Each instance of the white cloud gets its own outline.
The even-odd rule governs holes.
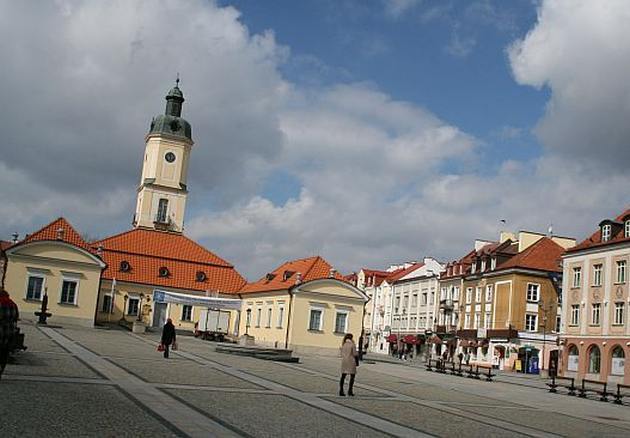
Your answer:
[[[422,0],[383,0],[384,4],[385,11],[387,15],[393,18],[399,18],[422,3]]]
[[[506,218],[511,229],[545,230],[551,221],[558,233],[584,236],[598,220],[623,208],[630,179],[625,172],[600,172],[608,156],[615,156],[618,169],[627,166],[628,93],[626,43],[630,39],[609,8],[619,7],[618,15],[625,17],[625,3],[608,3],[597,12],[600,3],[584,3],[568,14],[573,2],[543,3],[539,21],[528,35],[509,50],[515,76],[521,84],[550,87],[552,98],[538,131],[547,155],[526,162],[507,159],[496,173],[478,171],[477,140],[418,105],[394,99],[374,85],[357,83],[308,88],[288,82],[278,71],[291,56],[288,48],[279,45],[271,32],[252,35],[239,20],[239,11],[199,0],[186,2],[121,1],[104,3],[69,1],[34,5],[0,0],[0,55],[7,61],[0,70],[0,89],[5,107],[0,125],[4,138],[0,145],[0,230],[5,238],[18,227],[24,233],[63,213],[84,232],[94,235],[119,231],[130,223],[145,133],[151,117],[163,110],[163,96],[177,71],[181,73],[186,102],[183,115],[193,124],[194,147],[189,181],[190,199],[186,231],[252,278],[290,258],[321,254],[344,271],[367,265],[381,268],[388,263],[430,255],[447,259],[463,255],[477,237],[494,238],[499,230],[499,219]],[[300,183],[299,195],[279,205],[264,197],[260,187],[271,172],[283,171]],[[501,134],[516,135],[508,126]]]
[[[550,153],[600,166],[606,171],[625,172],[630,162],[630,82],[628,78],[630,70],[630,2],[623,0],[590,1],[574,0],[543,1],[538,12],[538,22],[525,38],[514,43],[508,50],[514,76],[519,83],[536,87],[548,87],[552,93],[545,115],[539,122],[536,133]]]

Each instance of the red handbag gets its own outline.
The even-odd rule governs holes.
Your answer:
[[[165,346],[161,343],[160,343],[157,348],[158,353],[159,352],[161,352],[165,351]]]

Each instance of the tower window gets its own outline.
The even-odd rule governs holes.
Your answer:
[[[156,218],[156,222],[161,223],[165,223],[167,218],[168,204],[168,200],[162,197],[159,201],[157,214]]]
[[[170,163],[172,163],[175,161],[176,157],[174,153],[172,152],[167,152],[165,155],[165,160]]]

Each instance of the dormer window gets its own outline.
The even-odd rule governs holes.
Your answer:
[[[196,273],[196,277],[195,277],[197,282],[203,282],[205,281],[207,277],[205,272],[203,271],[197,271]]]
[[[294,273],[293,271],[285,270],[283,274],[283,281],[287,281]]]
[[[169,277],[170,273],[168,268],[166,267],[160,267],[159,270],[158,275],[159,273],[159,277]]]
[[[496,265],[497,261],[496,257],[492,257],[491,262],[491,268],[489,269],[493,270],[496,269]]]
[[[481,272],[484,272],[486,268],[486,261],[484,258],[481,262]]]
[[[129,272],[131,269],[130,263],[127,261],[122,261],[120,262],[120,266],[119,268],[120,272]]]
[[[273,273],[267,273],[265,277],[268,282],[274,279],[276,275]]]
[[[602,234],[602,242],[606,242],[610,240],[612,228],[610,224],[606,224],[602,226],[601,236]]]
[[[471,272],[473,275],[476,271],[476,262],[473,262],[471,266]]]
[[[628,219],[625,221],[624,228],[624,237],[628,238],[629,236],[630,238],[630,219]]]

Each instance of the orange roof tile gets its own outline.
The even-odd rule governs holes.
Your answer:
[[[522,268],[529,269],[552,272],[562,272],[561,261],[561,257],[565,250],[564,248],[556,243],[550,237],[543,237],[535,243],[506,261],[497,267],[496,271],[514,268]]]
[[[329,278],[332,267],[329,263],[319,256],[312,257],[285,262],[274,270],[257,281],[245,285],[239,293],[243,294],[272,291],[277,290],[287,290],[296,284],[298,273],[301,274],[301,282],[305,282],[317,279]],[[342,275],[335,271],[334,278],[340,280],[344,280]]]
[[[94,248],[101,246],[109,251],[115,251],[133,254],[150,255],[155,257],[214,265],[228,267],[234,267],[229,263],[182,234],[144,229],[134,229],[91,243]]]
[[[414,264],[407,268],[397,270],[392,272],[390,276],[387,277],[387,281],[391,284],[392,283],[394,283],[415,270],[425,265],[423,264],[425,263],[414,263]]]
[[[622,242],[630,241],[630,237],[625,237],[625,233],[624,226],[620,226],[613,230],[610,240],[602,242],[601,233],[601,229],[598,228],[590,237],[581,242],[577,245],[567,250],[568,253],[590,248],[610,245]],[[630,208],[627,209],[615,218],[614,222],[621,222],[630,219]]]
[[[237,293],[247,282],[231,264],[212,253],[182,234],[142,229],[135,229],[92,243],[92,248],[102,247],[102,256],[108,266],[102,274],[105,279],[121,281],[195,291],[218,291],[222,293]],[[169,276],[160,276],[160,270],[164,266],[169,272]],[[130,268],[126,271],[120,266],[123,261],[127,262]],[[203,272],[203,281],[197,278],[197,272]]]
[[[19,244],[37,241],[63,241],[79,247],[91,252],[93,252],[89,245],[71,225],[62,217],[60,217],[34,233],[29,235],[23,240]]]

